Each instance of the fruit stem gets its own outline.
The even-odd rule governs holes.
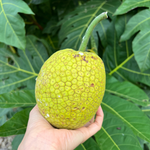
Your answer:
[[[91,35],[90,41],[91,45],[91,49],[95,52],[94,53],[98,54],[98,51],[96,43],[93,35]]]
[[[97,24],[104,19],[108,18],[107,13],[108,12],[104,12],[102,13],[94,19],[88,27],[86,31],[85,36],[83,36],[81,44],[79,48],[79,52],[80,51],[84,52],[85,51],[90,37],[92,33],[92,32]]]

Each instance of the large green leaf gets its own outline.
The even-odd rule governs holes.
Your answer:
[[[36,38],[38,37],[32,36],[27,36],[27,44],[26,48],[30,53],[33,58],[33,67],[34,67],[37,69],[34,71],[39,72],[39,70],[43,64],[48,58],[50,56],[48,56],[45,44],[43,41],[43,40]]]
[[[74,149],[77,150],[100,150],[99,146],[98,145],[95,141],[95,140],[92,139],[94,138],[89,138],[89,139],[82,144],[81,144],[76,148]]]
[[[150,142],[150,120],[137,106],[130,102],[124,100],[116,96],[105,93],[105,95],[102,104],[103,109],[113,114],[123,121],[127,126],[131,128],[134,133],[134,134],[143,139],[149,142]]]
[[[150,7],[150,0],[124,0],[123,2],[117,10],[116,9],[115,15],[118,15],[126,13],[129,11],[135,9],[133,8],[142,7]]]
[[[142,111],[150,118],[150,105],[146,107],[142,107]]]
[[[0,42],[2,42],[6,44],[14,46],[23,50],[25,50],[26,43],[25,34],[25,30],[24,28],[25,24],[23,20],[18,13],[33,14],[34,14],[25,2],[21,0],[12,0],[14,1],[6,0],[0,0]]]
[[[1,52],[0,59],[0,94],[8,92],[24,86],[29,89],[34,89],[35,85],[35,80],[37,76],[40,69],[44,62],[48,57],[46,50],[46,49],[42,43],[38,41],[38,40],[36,37],[32,36],[28,36],[27,39],[27,46],[26,51],[24,51],[18,50],[18,55],[15,54],[10,51],[6,45],[2,44],[0,44],[0,54]]]
[[[107,31],[107,42],[108,44],[106,48],[105,49],[104,57],[103,57],[105,65],[106,70],[109,75],[113,75],[120,80],[124,80],[133,82],[133,83],[137,84],[137,82],[140,82],[150,86],[150,70],[149,70],[142,72],[140,70],[135,59],[134,54],[132,51],[132,38],[129,40],[123,42],[119,42],[120,38],[128,20],[131,18],[132,14],[130,13],[127,14],[122,16],[117,16],[115,20],[114,18],[109,28]],[[140,56],[143,57],[143,55]]]
[[[7,114],[11,109],[10,108],[4,109],[5,108],[0,108],[0,116],[3,116]]]
[[[30,112],[32,108],[27,108],[17,113],[10,119],[4,124],[0,127],[0,136],[5,136],[14,135],[21,134],[25,133],[28,120],[29,112]]]
[[[14,91],[7,93],[1,94],[0,97],[0,107],[3,108],[17,107],[21,107],[34,106],[36,104],[35,95],[34,93],[36,92],[33,90],[20,90],[18,91]]]
[[[86,30],[88,26],[95,17],[101,13],[105,11],[107,11],[109,16],[112,17],[112,15],[115,11],[118,6],[119,6],[120,2],[119,0],[114,0],[116,1],[110,0],[111,1],[102,0],[96,1],[98,0],[92,0],[94,1],[90,1],[81,6],[76,8],[75,11],[71,12],[65,19],[60,22],[60,25],[63,21],[59,35],[60,43],[62,43],[61,47],[62,49],[67,48],[71,48],[77,50],[78,50],[80,44]],[[108,21],[104,20],[98,25],[99,27],[98,31],[99,30],[103,31],[104,38],[103,41],[107,39],[106,33],[105,33],[107,28],[104,24],[108,23]]]
[[[0,108],[0,126],[5,123],[7,119],[6,115],[11,109],[10,108],[4,109],[5,108]]]
[[[121,41],[123,41],[127,40],[133,35],[137,32],[140,31],[136,36],[134,39],[132,47],[134,52],[135,58],[142,72],[143,71],[150,69],[150,35],[149,29],[150,19],[150,10],[143,10],[132,17],[127,24],[126,27],[125,31],[121,37]]]
[[[4,124],[7,120],[6,113],[4,116],[0,116],[0,126]]]
[[[104,118],[103,125],[101,129],[101,130],[94,135],[99,146],[101,150],[112,150],[110,149],[117,150],[142,150],[142,148],[141,148],[137,138],[133,133],[131,129],[124,123],[118,118],[115,116],[111,114],[106,111],[104,111],[105,116]]]
[[[19,145],[21,142],[24,136],[24,134],[18,134],[20,135],[16,135],[12,142],[12,150],[17,150]]]
[[[142,106],[146,106],[150,105],[149,98],[143,90],[142,90],[138,87],[127,81],[121,82],[120,82],[113,77],[111,76],[107,76],[106,81],[106,92],[111,93],[109,94],[113,94],[122,98],[126,98],[125,99],[133,102],[137,104]]]

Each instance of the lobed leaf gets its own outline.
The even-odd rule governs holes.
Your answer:
[[[35,95],[35,91],[33,90],[20,90],[18,91],[14,91],[7,93],[1,94],[0,97],[0,107],[3,108],[8,108],[19,107],[23,107],[34,106],[36,104]]]
[[[4,124],[0,127],[0,136],[7,136],[12,135],[23,134],[25,133],[28,120],[29,112],[30,112],[32,108],[27,108],[17,113],[10,119]]]
[[[108,111],[104,111],[105,116],[104,118],[103,125],[100,131],[97,132],[94,136],[101,150],[121,150],[125,149],[132,150],[142,150],[142,149],[136,136],[135,136],[130,128],[118,118],[112,114],[107,112]]]
[[[78,50],[80,44],[85,32],[87,28],[90,23],[96,16],[105,11],[107,11],[109,16],[112,17],[113,14],[117,7],[119,6],[120,2],[119,0],[114,0],[116,1],[111,0],[109,1],[103,0],[99,0],[101,1],[93,0],[95,1],[90,1],[76,8],[75,11],[71,12],[65,19],[60,21],[59,24],[63,23],[62,24],[59,34],[60,43],[62,43],[61,47],[62,49],[67,48],[71,48],[77,50]],[[99,22],[99,29],[97,30],[101,30],[103,32],[104,36],[102,37],[106,38],[102,40],[104,41],[108,38],[107,37],[105,33],[107,29],[107,26],[103,25],[107,22],[103,20],[100,24]]]
[[[103,57],[105,65],[106,70],[109,75],[114,75],[117,79],[122,80],[129,81],[134,83],[137,84],[137,82],[140,82],[150,86],[150,69],[146,71],[142,72],[141,71],[138,66],[135,60],[134,54],[132,51],[132,38],[128,40],[123,42],[119,42],[121,36],[124,28],[125,28],[127,22],[131,17],[132,16],[131,13],[129,13],[127,14],[122,16],[118,16],[115,18],[113,20],[107,31],[107,42],[108,44],[106,48],[105,49],[104,57]]]
[[[81,144],[76,148],[74,149],[77,150],[92,150],[90,149],[95,150],[100,150],[100,149],[98,145],[93,138],[90,138],[87,140],[82,144]]]
[[[32,11],[24,1],[20,0],[12,0],[14,1],[6,0],[0,0],[0,36],[0,42],[2,42],[6,44],[14,46],[20,49],[25,50],[26,43],[25,34],[25,30],[24,28],[25,24],[23,20],[18,13],[30,14],[34,14]]]
[[[133,43],[132,45],[135,58],[136,62],[137,61],[139,68],[143,71],[150,69],[150,35],[149,29],[150,19],[150,10],[143,10],[132,17],[127,24],[126,27],[125,31],[121,37],[121,41],[124,41],[128,39],[137,32],[140,31],[136,36],[133,41]],[[150,1],[149,2],[150,4]]]
[[[140,89],[140,88],[129,82],[128,81],[120,82],[113,77],[111,76],[107,76],[106,81],[106,92],[120,97],[133,102],[137,104],[142,106],[146,106],[150,105],[149,98],[144,91]]]
[[[123,2],[116,11],[115,14],[115,15],[119,15],[127,13],[129,11],[134,9],[138,7],[150,7],[150,0],[124,0]]]
[[[102,104],[103,109],[111,113],[116,116],[124,122],[127,126],[131,128],[134,133],[134,134],[143,139],[149,142],[150,142],[150,121],[148,117],[135,105],[130,102],[124,100],[116,96],[105,93],[105,95]]]
[[[48,57],[46,50],[44,46],[41,42],[37,41],[37,38],[33,36],[27,36],[27,47],[25,51],[18,50],[18,56],[14,53],[10,51],[6,45],[2,44],[0,44],[0,54],[1,52],[0,59],[0,94],[12,91],[12,90],[16,90],[18,88],[25,87],[28,89],[34,89],[35,83],[35,79],[37,76],[40,69],[44,62]]]

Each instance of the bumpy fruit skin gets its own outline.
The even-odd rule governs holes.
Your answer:
[[[97,110],[102,100],[104,94],[105,88],[105,70],[103,62],[96,54],[87,52],[83,52],[75,51],[71,49],[65,49],[57,52],[52,55],[43,65],[37,78],[36,83],[35,92],[37,104],[42,115],[54,126],[58,128],[75,129],[80,127],[86,124],[93,117]]]

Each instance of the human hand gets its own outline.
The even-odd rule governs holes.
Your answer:
[[[50,125],[50,123],[40,114],[37,104],[31,111],[29,117],[29,119],[26,132],[24,137],[18,148],[18,150],[72,150],[76,148],[77,146],[85,141],[101,129],[102,124],[104,115],[102,110],[101,105],[99,108],[96,114],[96,118],[94,123],[94,116],[85,126],[75,130],[60,129],[56,129]]]

